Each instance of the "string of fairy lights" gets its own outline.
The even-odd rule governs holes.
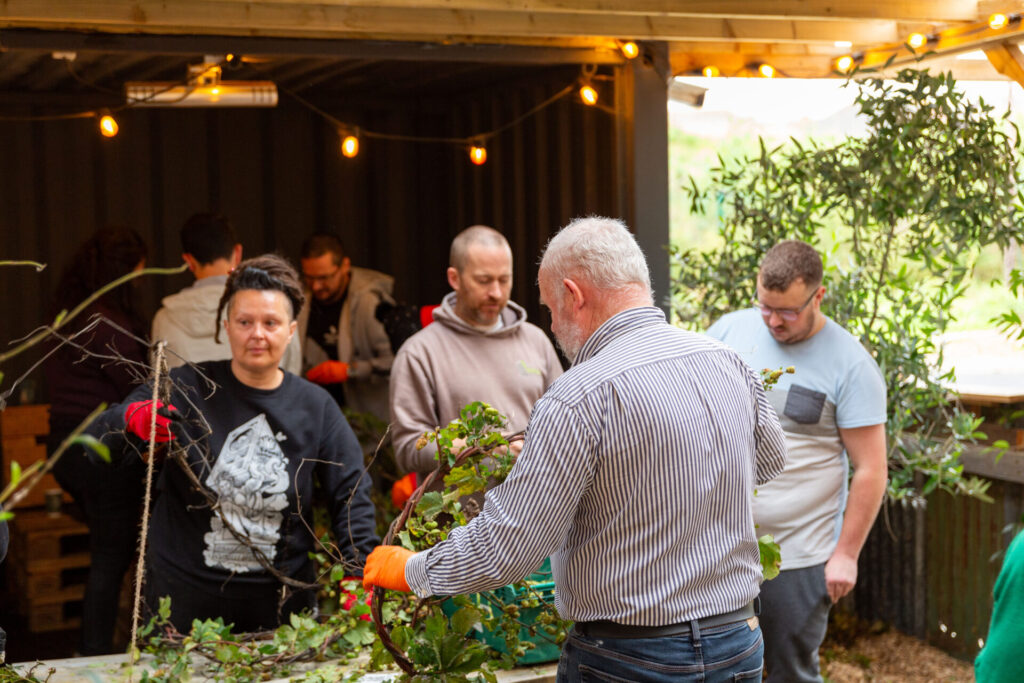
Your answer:
[[[903,50],[909,50],[911,55],[919,57],[926,51],[941,43],[944,38],[954,38],[964,40],[985,32],[998,32],[1009,29],[1020,29],[1024,13],[992,13],[987,20],[964,25],[959,25],[947,31],[937,31],[929,33],[914,32],[909,34],[902,43],[880,46],[867,50],[849,53],[833,59],[831,64],[833,73],[849,75],[862,66],[878,66],[884,64]],[[775,66],[767,62],[755,62],[746,65],[736,73],[724,74],[721,68],[714,64],[707,64],[691,72],[709,78],[726,76],[753,75],[764,78],[773,78],[787,75]]]
[[[577,79],[547,99],[511,120],[494,128],[461,137],[446,137],[403,135],[376,131],[342,121],[295,92],[279,84],[277,88],[330,123],[338,132],[340,154],[348,159],[358,157],[365,139],[374,139],[455,145],[464,149],[473,165],[486,164],[488,141],[558,101],[575,93],[579,101],[589,107],[597,107],[600,97],[596,65],[583,65]],[[992,13],[986,21],[960,25],[948,30],[929,33],[911,32],[902,43],[881,46],[840,56],[831,61],[832,74],[849,75],[859,68],[885,64],[905,49],[915,57],[951,38],[962,41],[983,33],[982,39],[997,38],[999,32],[1007,29],[1021,31],[1022,13]],[[157,90],[145,98],[132,100],[120,106],[96,110],[40,116],[0,116],[0,121],[46,121],[95,117],[101,136],[115,138],[121,130],[115,114],[145,103],[146,99],[158,96],[164,91]],[[709,78],[740,75],[772,78],[788,75],[767,61],[748,64],[736,73],[724,74],[719,66],[708,63],[690,72]],[[640,56],[639,44],[631,40],[615,40],[615,46],[628,61]],[[225,64],[238,65],[242,57],[228,54],[221,63],[209,66],[218,70]],[[86,81],[76,74],[68,61],[68,71],[77,80],[98,90],[111,91]],[[190,86],[194,74],[188,79],[168,84],[165,90]],[[258,72],[262,69],[252,64],[246,64]]]
[[[340,154],[348,159],[358,157],[365,139],[374,139],[423,143],[435,143],[455,145],[465,150],[471,163],[478,166],[486,163],[488,141],[562,99],[575,93],[581,103],[589,107],[597,107],[600,99],[597,83],[602,77],[598,75],[596,65],[583,65],[577,78],[559,91],[513,119],[491,129],[460,137],[417,136],[376,131],[342,121],[296,92],[278,84],[278,89],[331,124],[338,133]],[[118,107],[47,116],[0,117],[3,121],[36,121],[96,117],[99,133],[106,138],[115,138],[121,129],[115,114],[142,103],[138,99]],[[627,60],[635,59],[641,53],[637,43],[629,40],[616,41],[616,46]],[[210,65],[210,69],[219,69],[226,64],[237,64],[241,60],[237,55],[227,54],[219,64]],[[189,79],[168,84],[163,90],[169,90],[190,84]],[[69,64],[68,69],[76,79],[97,88],[74,74]],[[249,64],[255,71],[262,71],[259,67]],[[164,91],[156,91],[149,96],[154,97]]]

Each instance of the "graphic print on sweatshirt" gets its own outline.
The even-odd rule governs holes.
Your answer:
[[[283,452],[265,416],[260,414],[230,432],[205,483],[219,498],[220,514],[211,515],[211,531],[205,534],[204,560],[208,566],[235,572],[259,571],[263,569],[250,547],[238,540],[225,525],[221,515],[233,529],[245,537],[272,562],[275,557],[283,516],[282,512],[287,506],[287,463]]]

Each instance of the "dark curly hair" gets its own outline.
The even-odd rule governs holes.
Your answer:
[[[785,240],[772,247],[763,258],[760,268],[759,277],[762,286],[767,290],[779,292],[787,290],[792,283],[799,279],[809,288],[817,288],[823,281],[823,265],[821,256],[811,245],[795,240]]]
[[[138,232],[128,227],[108,227],[98,230],[79,246],[71,260],[62,272],[54,298],[55,313],[61,310],[70,310],[106,284],[130,272],[147,258],[147,246]],[[120,312],[136,323],[141,322],[141,317],[136,309],[132,288],[127,286],[120,286],[107,293],[101,300],[103,304]]]
[[[291,320],[295,319],[305,302],[305,296],[296,270],[286,259],[276,254],[266,254],[243,261],[228,277],[223,294],[218,306],[216,320],[215,341],[219,341],[222,314],[229,305],[235,294],[241,290],[255,290],[259,291],[274,290],[282,292],[290,303],[291,309]]]

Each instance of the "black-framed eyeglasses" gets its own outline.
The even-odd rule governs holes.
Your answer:
[[[311,285],[317,283],[326,283],[336,276],[341,270],[341,266],[338,266],[334,271],[328,274],[315,276],[304,273],[301,275],[305,281]]]
[[[788,322],[792,322],[796,320],[800,314],[811,302],[818,293],[818,288],[816,288],[802,305],[797,308],[775,308],[767,306],[757,299],[754,300],[754,306],[760,309],[761,314],[764,318],[768,318],[774,313],[782,319]]]

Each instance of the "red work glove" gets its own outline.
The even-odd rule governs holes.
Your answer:
[[[415,473],[410,473],[401,479],[395,482],[391,490],[391,498],[393,503],[399,510],[403,509],[406,503],[416,489],[416,477]]]
[[[342,383],[348,380],[348,364],[340,361],[325,361],[310,369],[307,373],[307,379],[320,385]]]
[[[346,584],[351,585],[361,580],[356,577],[344,577],[339,583],[339,601],[340,609],[347,612],[357,605],[358,601],[358,595],[353,591],[346,588]],[[372,591],[367,591],[364,596],[364,602],[369,608],[372,600]],[[366,621],[372,621],[371,613],[367,612],[359,615],[359,618]]]
[[[138,401],[128,405],[124,415],[126,430],[147,441],[152,440],[158,443],[165,443],[174,438],[170,430],[172,422],[178,415],[173,405],[156,402],[157,411],[155,435],[150,435],[150,429],[152,421],[153,401]]]
[[[439,305],[429,305],[421,307],[419,312],[421,328],[425,328],[432,323],[434,319],[433,315],[435,309],[439,307]]]
[[[415,553],[399,546],[377,546],[367,558],[364,570],[363,587],[368,590],[374,585],[393,590],[412,592],[405,578],[405,568],[408,561]]]

